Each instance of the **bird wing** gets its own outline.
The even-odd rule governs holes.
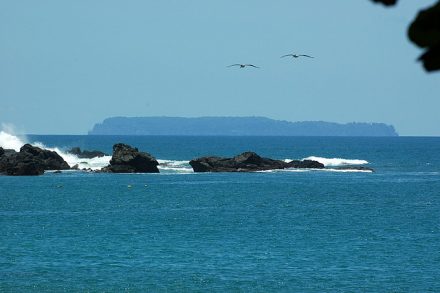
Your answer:
[[[259,67],[252,64],[245,64],[245,66],[249,66],[257,68],[259,68]]]
[[[313,57],[308,55],[302,54],[298,56],[302,56],[310,58],[315,58]]]
[[[234,64],[227,66],[228,67],[237,66],[241,66],[241,64]]]
[[[293,56],[293,54],[286,54],[288,55],[284,55],[279,58],[289,57],[287,56]]]

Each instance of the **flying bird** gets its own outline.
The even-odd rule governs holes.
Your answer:
[[[249,67],[259,68],[261,68],[252,64],[233,64],[226,67],[240,66],[238,67],[242,68]]]
[[[288,55],[284,55],[279,58],[289,57],[289,56],[293,58],[306,57],[311,58],[315,58],[309,55],[303,54],[286,54]]]

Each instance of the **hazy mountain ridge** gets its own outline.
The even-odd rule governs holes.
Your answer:
[[[88,135],[187,135],[208,136],[215,135],[238,136],[399,136],[393,126],[382,123],[371,123],[355,122],[344,124],[320,121],[313,121],[291,122],[287,121],[270,119],[265,117],[202,117],[194,118],[172,117],[113,117],[105,119],[102,123],[96,123]]]

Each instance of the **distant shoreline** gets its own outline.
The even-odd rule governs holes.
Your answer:
[[[379,136],[399,136],[394,126],[381,123],[375,123],[355,122],[343,124],[330,122],[318,121],[309,121],[295,122],[276,120],[264,117],[204,117],[194,118],[172,117],[112,117],[106,119],[101,123],[96,123],[87,135],[137,135],[142,136],[147,135],[170,136],[268,136],[272,137],[277,136],[312,136],[359,137],[370,136],[374,137]]]

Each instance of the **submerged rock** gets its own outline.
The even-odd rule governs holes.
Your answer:
[[[106,167],[101,170],[102,172],[119,173],[159,173],[158,165],[160,165],[155,158],[148,153],[144,152],[139,152],[138,149],[125,144],[120,143],[113,146],[113,153],[112,158],[110,161],[110,165]]]
[[[293,168],[324,168],[324,165],[316,161],[307,160],[303,161],[293,161],[289,163],[282,161],[261,157],[257,154],[253,152],[246,152],[232,158],[210,157],[203,157],[192,160],[189,163],[195,172],[251,172],[269,170]]]
[[[44,170],[65,170],[70,169],[69,165],[65,162],[63,158],[53,151],[46,150],[33,146],[29,144],[25,144],[20,150],[20,152],[16,152],[12,150],[6,150],[0,151],[2,154],[0,157],[0,173],[8,175],[40,175],[44,173]]]
[[[89,159],[97,157],[102,157],[108,155],[103,152],[95,150],[91,151],[86,150],[80,151],[82,150],[78,147],[75,147],[67,151],[68,153],[76,155],[79,158],[87,158]]]

